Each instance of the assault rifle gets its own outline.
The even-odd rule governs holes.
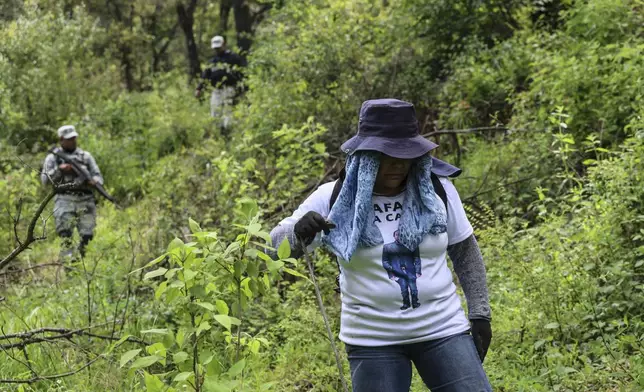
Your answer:
[[[76,161],[70,156],[58,148],[52,148],[49,152],[56,156],[60,158],[66,163],[70,164],[72,168],[77,175],[77,179],[76,183],[79,185],[86,183],[94,188],[105,198],[114,204],[118,207],[116,201],[105,189],[100,183],[96,182],[92,184],[90,182],[92,179],[92,175],[85,166],[80,164]]]

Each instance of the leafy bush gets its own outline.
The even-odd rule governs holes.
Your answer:
[[[32,6],[27,6],[24,14],[0,28],[0,35],[4,38],[0,42],[0,116],[0,137],[6,142],[15,145],[19,143],[28,149],[37,148],[34,143],[47,144],[55,140],[54,129],[75,117],[84,115],[88,103],[111,97],[118,87],[118,71],[110,63],[94,55],[92,48],[103,38],[103,31],[80,7],[71,19],[63,15],[62,10],[48,11]]]
[[[641,384],[641,364],[634,360],[643,347],[641,339],[644,328],[641,312],[643,283],[644,253],[642,232],[644,224],[641,208],[644,195],[641,185],[642,156],[644,144],[641,137],[626,142],[619,152],[600,161],[590,170],[589,177],[562,198],[554,199],[545,197],[538,203],[541,225],[517,231],[504,224],[481,234],[485,257],[489,266],[489,283],[495,310],[496,349],[491,358],[491,377],[498,385],[512,390],[546,390],[569,389],[577,391],[593,391],[601,384],[605,388]],[[527,363],[532,363],[530,374],[525,373]],[[517,383],[523,387],[515,389]]]

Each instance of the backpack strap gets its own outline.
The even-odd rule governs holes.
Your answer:
[[[342,188],[343,182],[346,176],[346,171],[344,167],[340,172],[337,180],[335,184],[330,198],[329,205],[329,210],[332,208],[336,201]]]
[[[432,171],[431,176],[430,174],[431,179],[434,189],[435,192],[440,198],[443,202],[447,212],[447,196],[444,187],[440,181],[440,178]]]

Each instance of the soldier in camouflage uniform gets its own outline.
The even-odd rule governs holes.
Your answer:
[[[72,243],[72,238],[74,227],[78,230],[80,238],[79,251],[83,258],[85,254],[85,247],[92,239],[96,221],[96,207],[91,185],[98,183],[103,184],[103,179],[98,166],[90,153],[77,147],[76,139],[78,135],[73,125],[66,125],[59,128],[57,132],[60,142],[60,149],[82,165],[86,167],[92,176],[91,180],[84,183],[78,183],[77,175],[70,164],[51,153],[46,157],[41,175],[41,180],[44,185],[65,184],[77,182],[79,186],[57,193],[54,200],[54,214],[56,231],[63,241],[63,248],[60,255],[62,259],[71,258],[73,254]]]

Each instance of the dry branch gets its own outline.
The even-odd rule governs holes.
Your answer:
[[[17,233],[17,228],[19,216],[14,219],[14,231],[18,245],[12,252],[1,260],[0,261],[0,270],[1,270],[21,253],[27,249],[34,242],[44,239],[44,236],[40,237],[36,237],[34,233],[37,222],[47,205],[55,195],[58,192],[69,188],[73,188],[73,184],[69,185],[59,185],[54,187],[40,203],[30,222],[27,231],[27,235],[25,239],[21,241]],[[21,208],[21,203],[19,205]]]
[[[453,129],[437,130],[427,133],[423,134],[424,137],[429,137],[437,135],[450,134],[454,135],[459,134],[466,134],[478,132],[491,131],[503,132],[514,131],[514,130],[504,127],[475,127],[477,128],[459,129]]]
[[[524,182],[529,181],[537,177],[535,176],[532,176],[524,178],[518,180],[499,184],[493,188],[488,189],[484,191],[479,191],[467,197],[462,199],[462,203],[467,203],[473,200],[482,195],[486,194],[491,193],[505,187],[518,184]]]
[[[0,384],[4,383],[9,384],[31,384],[40,381],[50,380],[54,380],[71,376],[76,374],[87,368],[97,361],[105,356],[103,353],[83,365],[75,370],[64,373],[57,374],[53,375],[39,376],[35,376],[29,379],[0,379]]]
[[[0,273],[0,277],[10,275],[18,274],[29,271],[42,268],[49,267],[58,267],[71,268],[61,263],[51,262],[53,263],[47,263],[37,264],[27,268],[17,269],[13,270],[8,270],[4,272]]]
[[[62,339],[67,340],[75,336],[84,336],[113,341],[119,341],[121,338],[113,336],[108,336],[95,334],[88,331],[95,327],[89,327],[77,329],[46,327],[20,333],[0,335],[0,341],[5,340],[15,340],[19,339],[20,341],[0,345],[0,349],[5,350],[17,348],[22,348],[26,346],[43,342],[51,342]],[[147,345],[151,343],[133,337],[128,337],[125,341]],[[54,335],[44,335],[51,332]]]
[[[150,343],[143,340],[132,337],[128,337],[122,340],[118,337],[101,335],[89,332],[91,330],[105,325],[105,324],[76,329],[72,329],[51,327],[45,327],[13,334],[6,334],[0,335],[0,341],[5,340],[14,340],[18,339],[21,341],[0,345],[0,349],[7,355],[14,360],[24,365],[30,370],[32,377],[27,379],[0,379],[0,384],[30,384],[41,381],[54,380],[67,377],[72,376],[88,368],[99,359],[104,358],[114,349],[126,342],[131,342],[140,344],[149,345]],[[70,339],[75,336],[84,336],[111,341],[120,341],[117,345],[110,349],[108,353],[98,355],[81,366],[73,370],[62,373],[50,375],[38,375],[36,371],[31,367],[25,348],[28,345],[42,342],[55,343],[59,340],[63,340],[68,342],[75,343]],[[21,349],[27,359],[27,363],[11,355],[7,350],[16,348]],[[52,334],[54,335],[40,336],[46,334]]]

